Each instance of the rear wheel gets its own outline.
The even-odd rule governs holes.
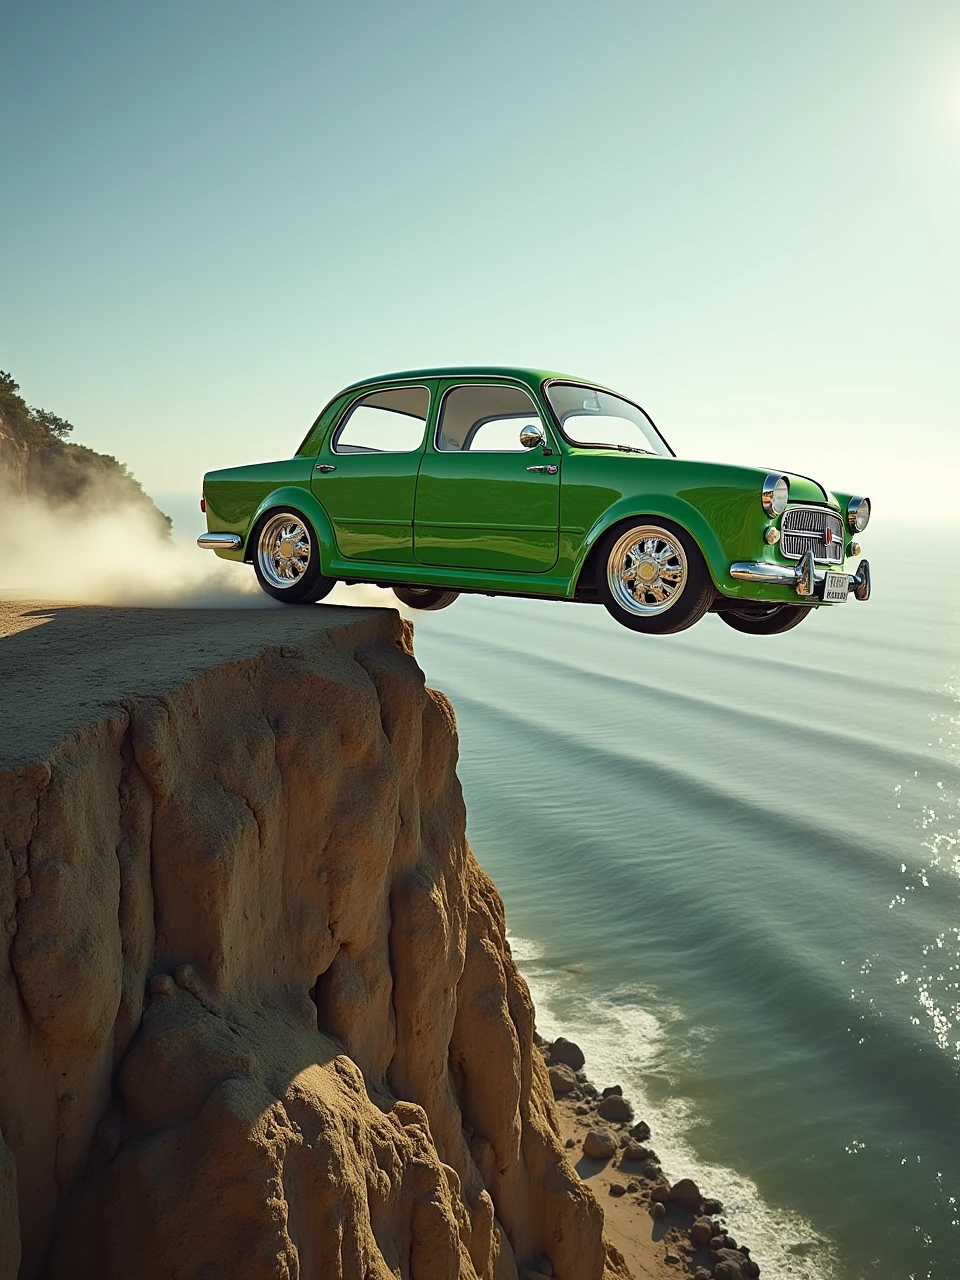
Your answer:
[[[772,635],[784,633],[799,625],[813,610],[813,606],[793,605],[771,605],[757,609],[746,610],[728,609],[718,610],[718,615],[724,623],[738,632],[755,635]]]
[[[436,611],[449,606],[458,598],[459,592],[432,587],[402,586],[396,586],[392,588],[396,597],[404,604],[411,608],[426,611]]]
[[[251,536],[254,569],[259,585],[270,596],[285,603],[294,604],[312,603],[325,597],[336,583],[321,573],[318,540],[310,523],[300,512],[287,509],[266,512]]]
[[[689,628],[708,611],[716,594],[707,566],[695,541],[683,528],[666,520],[638,517],[634,524],[617,526],[606,535],[599,552],[598,586],[602,602],[616,620],[630,629],[649,634],[673,634]]]

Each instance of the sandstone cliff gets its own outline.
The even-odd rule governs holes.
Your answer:
[[[581,1280],[627,1275],[619,1259],[603,1247],[601,1211],[561,1156],[546,1069],[532,1045],[534,1010],[506,943],[502,903],[466,845],[453,714],[443,695],[425,688],[406,627],[393,612],[326,609],[228,613],[0,606],[0,900],[4,927],[0,969],[0,1279],[42,1277],[52,1280],[303,1277],[307,1280],[507,1280],[542,1275]]]

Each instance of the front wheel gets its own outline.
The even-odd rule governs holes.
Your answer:
[[[253,564],[258,583],[265,592],[273,598],[289,604],[304,604],[319,601],[332,590],[336,580],[325,576],[321,572],[318,541],[312,526],[302,514],[293,510],[274,510],[266,512],[252,534]]]
[[[435,611],[448,607],[458,598],[459,593],[432,587],[396,586],[392,589],[396,597],[404,604],[411,608],[424,611]]]
[[[718,610],[718,615],[725,624],[738,632],[755,635],[774,635],[783,633],[792,629],[801,623],[813,610],[813,606],[795,605],[769,605],[756,610],[742,611],[735,609]]]
[[[709,610],[716,592],[704,559],[694,539],[681,527],[667,520],[638,517],[634,524],[617,526],[607,534],[600,548],[598,582],[601,599],[608,611],[619,623],[633,630],[649,634],[673,634],[691,627]]]

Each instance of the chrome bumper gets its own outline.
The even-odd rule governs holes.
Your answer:
[[[243,538],[238,534],[234,533],[215,532],[202,535],[197,539],[197,544],[200,548],[217,550],[222,549],[234,550],[240,547]]]
[[[790,586],[802,597],[814,597],[817,593],[817,587],[822,585],[828,572],[842,572],[817,568],[812,551],[808,551],[795,566],[783,566],[768,562],[735,562],[730,567],[730,575],[735,579],[774,586]],[[859,601],[868,601],[871,591],[870,563],[864,558],[859,564],[855,574],[849,576],[849,589]]]

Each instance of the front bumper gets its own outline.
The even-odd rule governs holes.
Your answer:
[[[738,580],[774,586],[791,586],[801,598],[810,598],[822,593],[822,588],[827,572],[842,572],[838,570],[825,570],[816,566],[811,550],[796,565],[784,566],[767,561],[749,562],[736,562],[730,565],[730,576]],[[857,600],[864,601],[870,599],[871,581],[869,562],[864,558],[859,564],[856,573],[848,576],[849,580],[848,592],[852,592]]]

